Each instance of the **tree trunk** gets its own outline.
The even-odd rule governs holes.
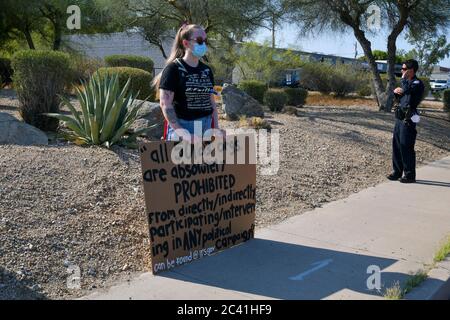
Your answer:
[[[168,58],[163,46],[161,43],[158,43],[157,45],[161,52],[164,58],[165,59],[167,60]]]
[[[276,30],[275,25],[276,25],[275,18],[275,13],[273,13],[272,16],[272,31],[271,29],[272,33],[272,49],[275,49],[275,34]]]
[[[31,50],[35,50],[35,46],[29,29],[28,30],[28,26],[23,32],[24,34],[28,45]]]
[[[395,88],[396,82],[395,72],[396,58],[396,52],[397,50],[396,45],[396,41],[397,37],[391,34],[388,38],[388,58],[387,62],[388,82],[386,88],[387,100],[386,98],[385,112],[391,112],[394,102],[394,94],[393,92]]]
[[[377,67],[377,64],[373,55],[371,47],[371,43],[365,36],[363,31],[359,29],[353,31],[356,38],[362,47],[366,57],[368,61],[367,61],[371,70],[373,79],[373,87],[375,90],[375,94],[380,111],[385,109],[386,100],[386,96],[383,85],[381,77]]]
[[[62,38],[62,30],[60,21],[57,17],[53,23],[54,27],[54,35],[53,50],[57,51],[60,50],[61,46]]]

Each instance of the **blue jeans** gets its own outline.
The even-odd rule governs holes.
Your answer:
[[[201,127],[201,131],[199,131],[203,137],[203,135],[207,130],[211,129],[212,119],[212,115],[210,115],[205,117],[193,120],[189,120],[179,119],[178,120],[179,125],[193,135],[195,133],[195,125],[197,122],[197,127]],[[167,132],[166,139],[168,141],[179,140],[177,135],[176,134],[174,129],[169,124],[167,128]]]

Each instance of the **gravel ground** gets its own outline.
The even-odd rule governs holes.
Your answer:
[[[95,147],[78,147],[64,142],[45,147],[0,146],[0,299],[63,299],[78,297],[94,289],[108,286],[119,279],[126,279],[138,272],[147,271],[149,266],[147,227],[144,212],[145,205],[141,181],[139,156],[137,152],[118,148],[108,150]],[[343,107],[309,107],[301,108],[298,117],[284,114],[268,114],[267,118],[274,129],[280,129],[280,170],[276,176],[257,176],[257,226],[261,227],[281,221],[384,181],[384,176],[390,172],[391,140],[393,121],[392,115],[378,112],[373,108],[361,106]],[[423,118],[418,131],[417,156],[419,165],[450,155],[450,122],[434,118]],[[68,290],[66,283],[68,277],[67,268],[75,265],[81,269],[81,290]],[[16,115],[14,99],[2,96],[0,100],[0,112],[8,111]],[[224,128],[234,128],[235,122],[221,121]]]

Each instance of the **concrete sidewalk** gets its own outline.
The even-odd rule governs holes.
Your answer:
[[[405,185],[395,182],[387,182],[353,195],[346,199],[327,204],[323,207],[290,219],[280,224],[256,231],[256,239],[221,253],[155,276],[146,273],[130,281],[85,297],[82,299],[382,299],[382,292],[397,281],[403,282],[412,274],[432,263],[434,254],[450,231],[450,157],[418,169],[419,184]],[[367,286],[368,270],[370,266],[381,269],[381,293],[376,290],[369,290]],[[435,280],[435,285],[442,287],[444,280]]]

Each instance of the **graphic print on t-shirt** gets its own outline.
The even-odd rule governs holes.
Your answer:
[[[192,120],[211,115],[213,111],[211,100],[211,93],[213,92],[214,80],[213,71],[205,64],[200,61],[197,67],[191,67],[181,59],[177,59],[165,67],[162,73],[159,88],[174,92],[174,97],[173,104],[178,118],[186,120]]]
[[[185,81],[186,90],[185,90],[187,106],[188,109],[203,110],[208,110],[211,108],[210,97],[212,85],[211,78],[209,73],[211,69],[205,69],[200,71],[200,73],[188,73],[183,74]]]

